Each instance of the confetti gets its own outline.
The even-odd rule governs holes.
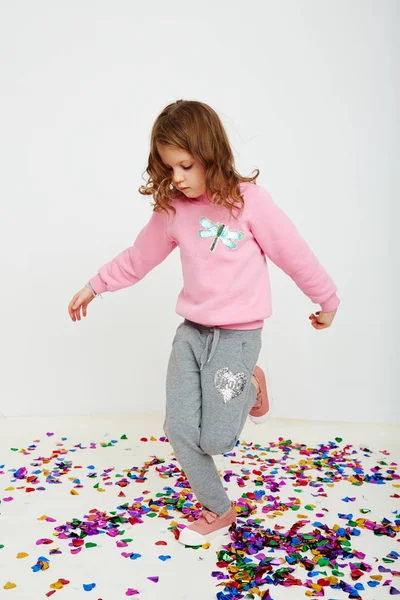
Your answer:
[[[89,584],[83,584],[83,587],[84,591],[90,591],[96,587],[96,583],[91,583]]]
[[[7,590],[8,589],[12,589],[16,587],[16,584],[11,582],[7,582],[3,587],[3,589]]]
[[[387,498],[397,499],[400,494],[393,493],[393,487],[400,487],[396,463],[387,461],[388,451],[383,451],[377,456],[367,447],[356,448],[350,444],[339,446],[343,438],[336,437],[334,441],[312,447],[282,438],[264,445],[243,441],[237,443],[233,451],[225,455],[227,468],[221,473],[224,482],[238,491],[236,509],[238,518],[221,550],[215,552],[217,569],[210,573],[220,590],[216,595],[219,600],[260,597],[269,600],[276,586],[301,586],[306,597],[333,597],[338,589],[352,598],[361,598],[364,589],[386,586],[390,596],[400,593],[392,584],[392,578],[400,575],[394,568],[400,554],[393,550],[380,558],[367,557],[361,552],[363,536],[384,536],[387,540],[399,541],[400,515],[391,505],[390,514],[384,516],[358,504],[367,503],[368,493],[352,495],[348,486],[391,486]],[[35,544],[52,546],[50,554],[61,554],[66,551],[74,555],[89,551],[98,560],[98,547],[109,543],[122,550],[121,556],[135,561],[143,556],[129,546],[136,541],[136,528],[145,525],[148,519],[169,521],[169,539],[153,542],[157,546],[174,545],[181,529],[199,516],[202,507],[195,499],[185,475],[176,461],[153,456],[143,463],[118,471],[113,467],[101,470],[94,460],[86,466],[72,460],[73,454],[84,450],[88,452],[101,448],[108,454],[120,440],[128,439],[125,434],[111,441],[107,434],[108,441],[76,444],[67,450],[59,441],[50,456],[39,456],[30,462],[31,468],[23,466],[9,470],[12,485],[4,489],[15,494],[2,499],[8,503],[22,494],[45,490],[49,485],[65,485],[67,494],[79,495],[78,490],[86,486],[104,494],[113,493],[115,510],[106,511],[93,508],[85,514],[58,525],[54,518],[43,515],[37,520],[54,523],[54,534],[61,548],[54,548],[54,539],[41,537]],[[344,483],[349,496],[340,493],[341,502],[354,503],[353,513],[335,512],[326,500],[332,487]],[[147,484],[147,475],[150,469],[169,485],[154,493],[148,489],[131,493],[136,485]],[[33,571],[50,569],[50,561],[39,556]],[[70,582],[60,579],[50,585],[48,597]],[[138,590],[129,587],[124,595],[139,595]],[[171,555],[155,555],[164,563],[171,559]],[[141,438],[142,442],[158,442],[155,436]],[[194,548],[196,552],[209,549],[210,543]],[[91,591],[96,584],[83,584],[85,591]],[[26,454],[36,448],[32,444],[27,450],[14,450]],[[146,577],[151,582],[158,583],[158,576]],[[25,558],[29,554],[19,553],[17,558]],[[160,437],[159,442],[168,442],[168,438]],[[383,581],[382,573],[387,573],[388,580]],[[371,469],[366,460],[375,462]]]

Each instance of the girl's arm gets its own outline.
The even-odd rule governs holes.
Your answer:
[[[335,310],[341,302],[336,293],[337,289],[335,284],[318,260],[291,220],[273,200],[267,190],[261,186],[257,186],[253,200],[251,222],[251,228],[254,236],[264,253],[293,280],[296,284],[311,301],[320,305],[323,312],[329,312]]]
[[[166,229],[166,220],[169,216],[165,213],[153,212],[149,221],[139,233],[133,245],[127,248],[100,268],[97,275],[91,278],[89,282],[97,294],[107,291],[112,292],[134,285],[139,281],[151,270],[165,259],[178,244],[168,236]]]

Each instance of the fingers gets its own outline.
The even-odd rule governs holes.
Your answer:
[[[71,318],[74,321],[78,320],[80,322],[81,318],[80,310],[82,306],[82,302],[80,299],[80,293],[78,292],[72,299],[68,307],[68,311]],[[83,306],[83,315],[86,316],[86,306]]]
[[[314,314],[312,314],[308,317],[311,321],[311,325],[316,329],[324,329],[328,327],[330,325],[322,322],[319,322],[317,318]],[[319,311],[315,314],[318,314],[322,311]]]
[[[73,321],[75,320],[75,311],[74,306],[78,296],[78,294],[76,294],[72,299],[69,304],[68,307],[68,312],[70,316]]]

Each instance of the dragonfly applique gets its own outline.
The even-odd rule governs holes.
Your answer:
[[[200,223],[204,229],[197,232],[201,238],[208,238],[215,237],[209,251],[213,252],[219,239],[230,250],[237,248],[237,244],[232,240],[238,241],[243,239],[244,233],[240,231],[230,231],[227,225],[218,222],[214,223],[205,217],[201,217]]]

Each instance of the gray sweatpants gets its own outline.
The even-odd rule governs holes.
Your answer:
[[[185,319],[178,327],[173,342],[167,371],[166,388],[166,414],[164,424],[165,433],[198,501],[206,508],[220,515],[230,509],[230,501],[211,455],[223,454],[231,451],[238,440],[249,412],[256,402],[256,389],[250,380],[261,349],[263,327],[251,330],[233,330],[204,326]]]

